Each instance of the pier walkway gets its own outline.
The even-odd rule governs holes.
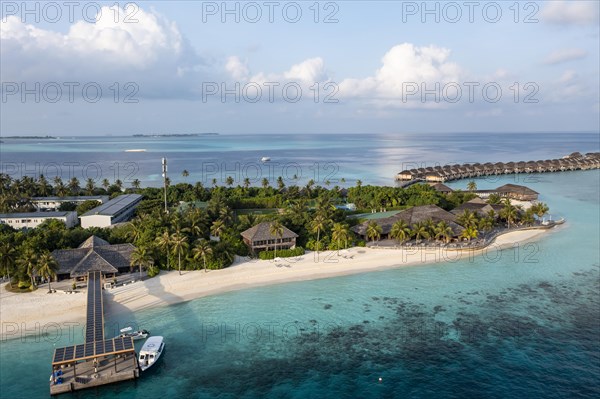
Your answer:
[[[140,375],[132,337],[105,339],[104,334],[104,322],[101,271],[88,272],[87,305],[85,343],[55,349],[52,362],[52,371],[50,385],[50,394],[54,395],[136,378]]]

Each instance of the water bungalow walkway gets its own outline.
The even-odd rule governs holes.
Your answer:
[[[85,342],[81,344],[55,349],[52,364],[52,371],[50,385],[50,394],[54,395],[136,378],[140,375],[132,337],[105,339],[104,334],[104,325],[102,287],[102,276],[100,271],[93,271],[88,273],[87,304],[87,312],[85,338]]]
[[[420,181],[433,182],[443,182],[467,178],[471,178],[484,176],[526,173],[541,173],[579,170],[600,169],[600,153],[588,153],[584,155],[576,152],[562,158],[556,159],[532,161],[486,163],[462,164],[415,168],[408,170],[403,170],[395,176],[396,181],[403,182],[403,186],[409,185]]]

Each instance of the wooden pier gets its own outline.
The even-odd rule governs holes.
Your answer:
[[[139,377],[139,369],[132,337],[104,339],[104,325],[102,287],[102,276],[100,271],[88,272],[87,312],[85,342],[81,344],[55,349],[52,364],[52,371],[50,385],[50,394],[54,395],[133,379]]]

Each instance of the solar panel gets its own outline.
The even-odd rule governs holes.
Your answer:
[[[117,338],[105,340],[103,326],[103,304],[101,282],[101,273],[96,271],[88,273],[88,293],[87,314],[85,338],[85,343],[62,348],[57,348],[54,353],[53,364],[58,364],[90,359],[96,357],[113,354],[134,352],[133,338],[129,337]]]

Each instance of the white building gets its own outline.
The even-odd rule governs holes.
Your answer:
[[[138,203],[142,200],[142,196],[138,194],[127,194],[125,195],[121,195],[91,210],[80,216],[80,220],[82,228],[97,227],[110,227],[111,225],[129,220],[133,214]]]
[[[61,220],[69,228],[74,227],[77,223],[77,213],[73,211],[65,211],[63,212],[41,212],[19,213],[0,214],[0,223],[8,225],[16,229],[30,228],[34,228],[49,219],[54,219]]]
[[[31,201],[38,211],[57,210],[61,204],[66,203],[74,203],[78,205],[86,201],[91,200],[99,201],[101,204],[105,203],[109,201],[109,196],[105,195],[99,195],[97,196],[72,196],[58,197],[54,196],[48,197],[32,197]]]

